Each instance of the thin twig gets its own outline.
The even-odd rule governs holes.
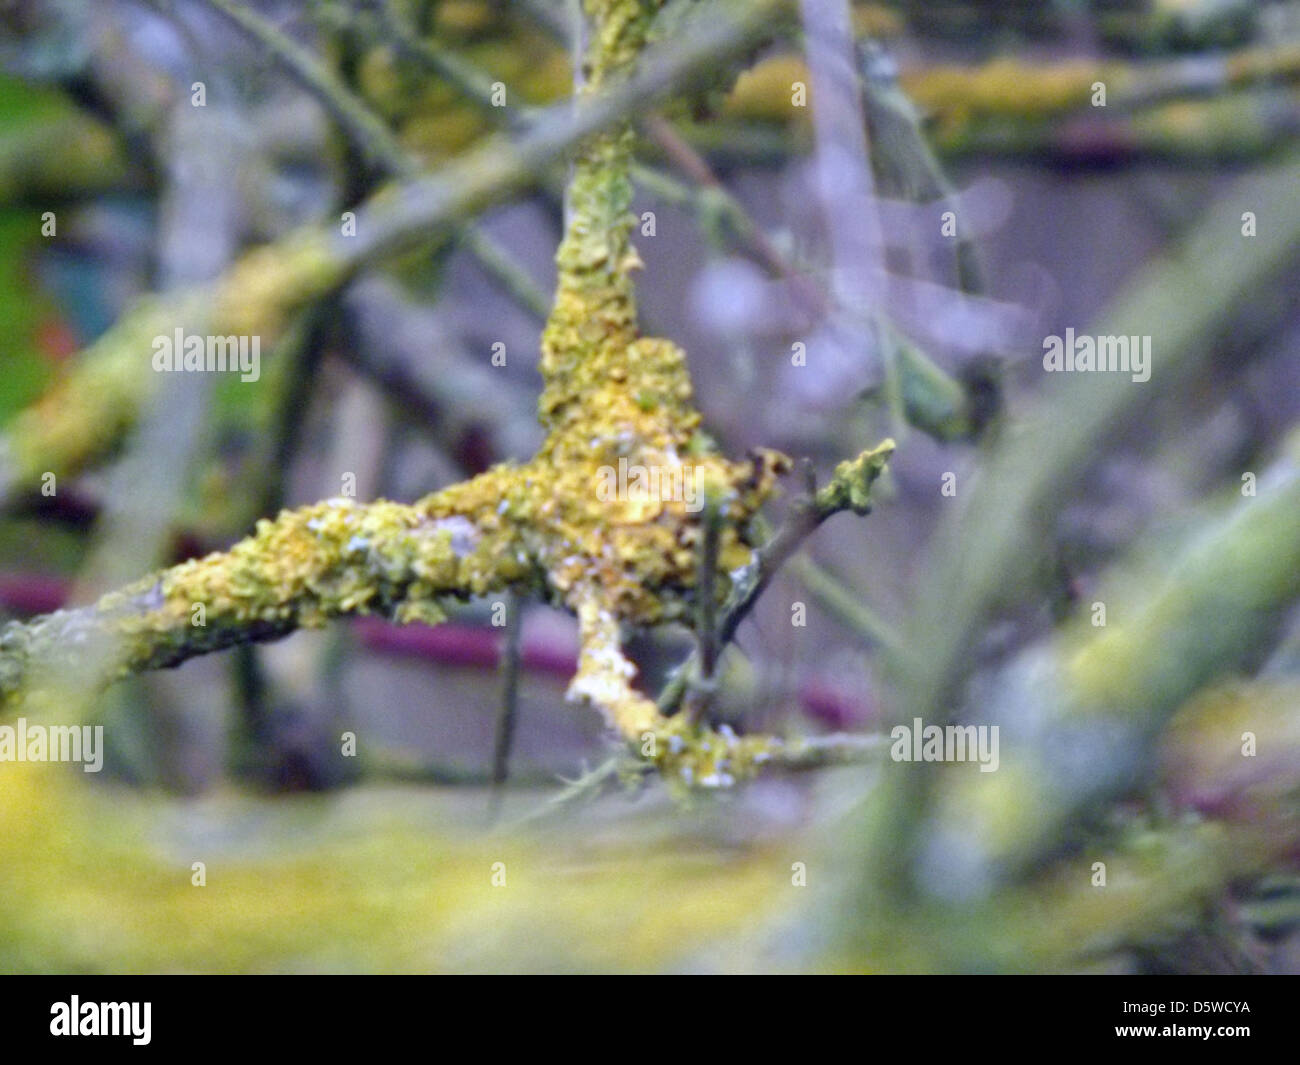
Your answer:
[[[832,733],[827,735],[788,741],[774,745],[765,768],[778,771],[801,772],[841,765],[869,764],[879,761],[889,745],[889,738],[881,734]],[[650,770],[651,764],[620,752],[593,769],[566,783],[565,787],[540,806],[505,826],[510,829],[534,825],[562,814],[581,803],[593,801],[611,788],[620,778],[630,774],[644,774]]]
[[[715,672],[720,643],[716,617],[717,613],[716,584],[721,516],[716,500],[711,498],[707,500],[701,528],[699,560],[697,568],[695,630],[698,667],[691,675],[691,697],[688,703],[688,711],[694,720],[702,720],[707,714],[716,690]]]
[[[631,760],[621,751],[607,760],[593,770],[587,771],[574,780],[566,782],[566,786],[540,806],[505,826],[510,829],[528,826],[555,816],[579,803],[597,798],[616,782],[625,769],[649,769],[648,765]]]
[[[495,726],[492,776],[491,821],[497,820],[508,774],[508,764],[517,718],[519,681],[521,669],[522,602],[519,596],[510,592],[505,599],[506,615],[506,630],[501,665],[503,688],[502,700]]]
[[[646,115],[642,123],[644,131],[690,179],[711,192],[711,198],[707,207],[686,189],[686,196],[694,203],[698,214],[710,208],[722,213],[737,236],[745,252],[773,276],[786,281],[808,315],[814,320],[824,316],[828,308],[826,297],[808,277],[798,271],[778,250],[740,202],[728,192],[707,161],[695,148],[685,141],[672,125],[659,114]],[[637,169],[638,180],[671,194],[675,183],[671,176],[643,167]]]
[[[868,513],[870,486],[879,475],[895,445],[890,440],[850,461],[840,464],[832,481],[824,488],[796,500],[783,523],[756,552],[747,575],[739,581],[718,627],[719,646],[724,647],[734,639],[737,629],[776,574],[809,535],[831,516],[843,510],[851,510],[860,515]],[[662,690],[656,702],[661,713],[667,714],[677,709],[700,668],[698,647],[673,674]]]

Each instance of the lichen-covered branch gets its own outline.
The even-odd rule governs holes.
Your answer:
[[[472,481],[413,505],[334,499],[259,521],[256,533],[225,552],[186,562],[105,596],[91,606],[59,612],[0,630],[0,694],[9,710],[32,688],[62,678],[81,661],[94,661],[98,676],[86,678],[92,686],[135,672],[178,665],[187,659],[236,644],[277,638],[302,627],[315,627],[344,614],[377,613],[398,621],[441,621],[436,596],[481,594],[528,578],[529,563],[511,531],[493,530],[475,505],[497,495],[492,487]]]
[[[714,638],[729,639],[744,612],[800,541],[833,512],[869,510],[870,488],[894,447],[890,441],[840,466],[829,485],[795,506],[792,521],[760,548],[757,515],[790,460],[760,449],[738,462],[719,454],[699,429],[685,353],[670,341],[640,335],[632,274],[640,263],[630,240],[632,132],[628,118],[592,125],[579,145],[570,186],[566,232],[557,255],[559,275],[555,305],[542,338],[540,419],[548,435],[535,459],[520,466],[504,465],[410,505],[337,499],[284,513],[230,550],[174,567],[78,611],[63,612],[0,632],[0,694],[11,704],[52,676],[80,645],[93,644],[91,686],[137,670],[163,667],[233,644],[275,637],[343,615],[374,612],[397,621],[440,621],[439,598],[479,596],[506,589],[535,592],[578,615],[581,659],[568,695],[601,711],[613,732],[669,778],[686,786],[720,787],[744,779],[768,762],[800,764],[821,754],[768,736],[740,736],[685,714],[670,719],[633,686],[634,668],[622,650],[622,628],[714,617],[695,601],[702,587],[729,607]],[[590,28],[578,113],[585,118],[626,85],[659,0],[586,0]],[[302,298],[271,271],[262,282],[263,308],[217,302],[217,316],[270,317]],[[259,294],[255,259],[236,272],[245,293]],[[319,273],[338,282],[343,259],[322,258]],[[651,476],[650,484],[629,483],[628,470]],[[711,571],[701,582],[701,556]]]

